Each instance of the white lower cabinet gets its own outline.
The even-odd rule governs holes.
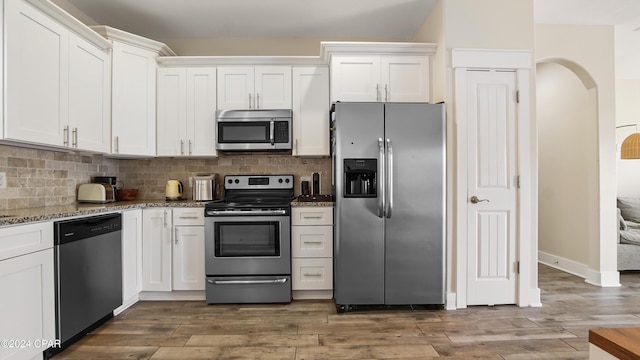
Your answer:
[[[0,279],[0,286],[2,293],[0,300],[0,317],[3,325],[0,325],[0,338],[4,341],[0,349],[0,359],[29,359],[42,358],[42,352],[55,343],[55,321],[53,227],[52,223],[41,223],[0,229]],[[20,247],[22,243],[27,244],[21,248],[25,251],[15,254],[16,245]],[[10,253],[16,256],[10,257],[2,256]],[[16,244],[18,238],[21,244]]]
[[[204,208],[148,208],[143,210],[143,291],[163,291],[168,292],[174,290],[205,290],[204,249]]]
[[[292,207],[292,285],[293,299],[330,299],[333,295],[333,207],[326,207],[311,206],[307,207]]]
[[[143,210],[143,256],[142,260],[143,270],[142,269],[143,278],[142,291],[171,291],[171,263],[172,259],[171,252],[171,234],[172,210],[169,208],[147,208]]]
[[[205,249],[204,241],[205,237],[204,232],[204,210],[201,208],[175,208],[173,212],[174,235],[173,256],[173,290],[205,290],[205,258],[204,253]]]
[[[142,209],[131,210],[123,211],[122,216],[122,268],[123,276],[122,280],[123,292],[123,305],[113,312],[117,315],[124,310],[138,301],[140,291],[142,291],[142,216]]]

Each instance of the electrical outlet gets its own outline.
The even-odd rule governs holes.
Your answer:
[[[0,189],[6,189],[7,185],[6,172],[0,172]]]

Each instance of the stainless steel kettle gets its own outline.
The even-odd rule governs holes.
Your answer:
[[[179,180],[172,179],[167,181],[165,189],[165,194],[166,200],[182,200],[183,192],[183,185],[181,181]]]

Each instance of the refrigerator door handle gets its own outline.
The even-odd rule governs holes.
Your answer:
[[[384,211],[385,203],[384,205],[385,195],[385,159],[385,149],[384,140],[381,138],[378,139],[379,149],[378,174],[379,181],[378,182],[378,217],[383,219],[384,215]]]
[[[386,163],[387,167],[386,175],[387,177],[386,181],[387,189],[386,193],[387,197],[386,204],[386,211],[385,209],[386,218],[391,218],[393,210],[393,157],[392,144],[390,139],[386,140],[387,155],[387,159]]]

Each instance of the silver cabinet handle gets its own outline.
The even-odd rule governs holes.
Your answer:
[[[271,118],[270,125],[270,141],[271,145],[274,145],[275,143],[274,135],[275,127],[275,121],[272,119]]]
[[[175,239],[174,239],[176,246],[178,243],[178,227],[175,228],[175,235],[174,233],[175,237],[174,235]]]
[[[249,98],[249,109],[253,108],[252,107],[252,97],[251,93],[248,94]]]
[[[207,282],[211,284],[222,285],[236,285],[259,284],[283,284],[287,282],[287,278],[279,278],[281,279],[265,280],[207,280]]]
[[[78,128],[74,128],[72,131],[72,147],[77,148],[78,146]]]
[[[115,149],[114,153],[119,153],[119,137],[117,136],[116,135],[114,141]]]
[[[303,243],[308,244],[321,244],[324,242],[320,241],[303,241]]]
[[[180,154],[183,155],[184,155],[184,140],[180,140]]]
[[[381,85],[377,84],[376,85],[376,101],[379,102],[380,100],[380,93],[379,86]]]
[[[189,140],[188,143],[188,154],[191,155],[192,153],[192,140]]]
[[[320,277],[323,275],[320,273],[304,273],[303,276],[308,277]]]
[[[388,84],[385,84],[385,88],[384,86],[385,92],[385,102],[389,101],[388,98]]]
[[[163,225],[166,229],[167,225],[167,212],[165,209],[163,212]]]
[[[387,138],[387,169],[386,173],[387,177],[387,192],[388,200],[386,206],[386,217],[391,219],[393,208],[393,153],[391,140]]]
[[[384,151],[384,142],[382,138],[379,138],[378,141],[379,149],[378,170],[378,174],[380,181],[379,180],[378,199],[378,217],[383,219],[384,213],[385,188],[385,176],[384,171],[385,173],[384,160],[385,156]]]
[[[260,108],[260,98],[259,93],[256,93],[256,101],[255,108],[258,109]]]
[[[63,129],[63,144],[64,146],[68,146],[69,144],[69,126],[65,126]]]
[[[491,202],[487,199],[480,199],[476,196],[475,195],[471,197],[470,200],[471,203],[476,204],[480,202]]]

